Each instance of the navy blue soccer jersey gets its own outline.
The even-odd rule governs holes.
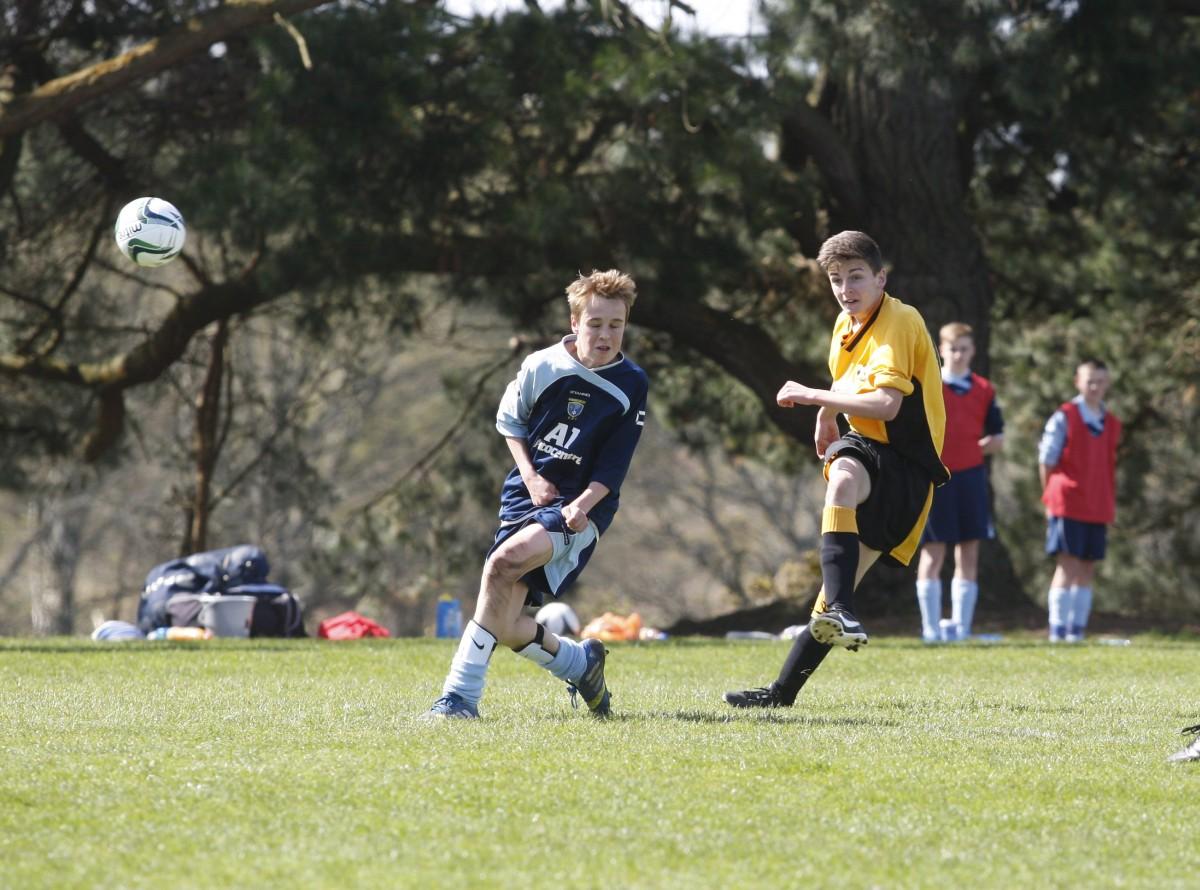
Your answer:
[[[528,355],[504,394],[497,413],[496,429],[504,436],[526,439],[535,471],[556,486],[561,496],[556,505],[571,503],[592,481],[603,484],[611,492],[590,510],[588,516],[601,534],[607,529],[618,509],[620,489],[645,423],[648,377],[642,369],[622,356],[610,364],[589,370],[567,351],[566,345],[575,339],[572,334],[555,345]],[[502,490],[500,516],[502,522],[518,521],[537,510],[516,467],[507,476]]]

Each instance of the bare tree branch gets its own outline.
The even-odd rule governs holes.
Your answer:
[[[422,456],[397,478],[355,511],[359,513],[368,513],[383,500],[397,491],[411,478],[424,470],[431,464],[469,418],[478,400],[482,395],[488,382],[494,374],[510,364],[514,358],[520,355],[525,344],[519,337],[514,337],[510,342],[510,349],[502,358],[486,367],[479,375],[458,416],[438,440],[425,451]]]
[[[87,103],[172,67],[188,57],[204,51],[211,45],[243,30],[273,21],[275,15],[290,15],[323,5],[330,0],[227,0],[224,4],[211,12],[191,19],[173,31],[135,47],[127,52],[43,84],[25,95],[19,95],[0,111],[0,139],[22,132],[40,123],[64,119]]]

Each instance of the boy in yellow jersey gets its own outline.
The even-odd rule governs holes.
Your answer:
[[[852,613],[854,589],[879,556],[907,566],[918,546],[935,488],[950,477],[939,456],[943,444],[945,413],[937,352],[920,313],[885,293],[886,274],[878,245],[863,232],[845,231],[825,241],[816,260],[826,273],[841,311],[833,329],[829,362],[833,383],[829,389],[816,389],[788,380],[776,395],[779,406],[819,405],[815,434],[816,453],[823,461],[827,483],[821,527],[820,556],[823,583],[809,624],[795,640],[776,681],[767,687],[725,693],[724,700],[735,708],[791,706],[805,682],[835,644],[854,651],[869,640],[864,629]],[[845,414],[851,431],[841,436],[837,415]]]

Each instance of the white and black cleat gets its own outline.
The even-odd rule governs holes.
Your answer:
[[[868,643],[868,637],[861,623],[847,610],[835,607],[812,618],[809,624],[809,631],[814,640],[822,644],[839,646],[855,652],[859,647]]]

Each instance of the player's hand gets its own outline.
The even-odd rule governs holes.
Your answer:
[[[547,506],[553,503],[559,496],[558,488],[539,474],[534,474],[529,478],[522,478],[530,494],[533,504],[537,506]]]
[[[582,532],[587,528],[589,520],[586,512],[573,504],[563,506],[562,513],[565,522],[569,529],[574,532]]]
[[[804,405],[815,404],[813,397],[814,391],[810,388],[793,381],[787,381],[776,395],[777,404],[783,407],[793,407],[797,405]]]
[[[828,448],[832,443],[842,436],[837,421],[837,415],[822,410],[818,415],[814,433],[814,441],[818,457],[823,459]]]

